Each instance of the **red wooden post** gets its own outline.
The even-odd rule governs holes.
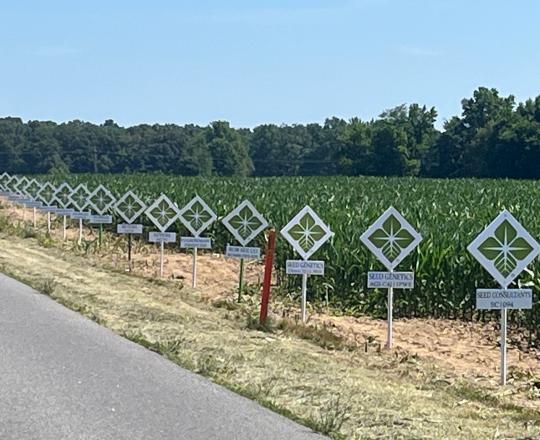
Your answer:
[[[262,324],[266,321],[268,312],[268,305],[270,296],[271,280],[272,271],[275,248],[276,232],[274,229],[271,229],[268,234],[268,241],[265,256],[265,269],[264,274],[262,294],[260,316],[260,323]]]

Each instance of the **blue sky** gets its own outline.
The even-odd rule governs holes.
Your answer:
[[[78,119],[99,123],[110,118],[125,126],[140,123],[195,123],[205,125],[214,120],[228,120],[236,127],[251,127],[263,123],[293,123],[322,122],[329,116],[373,118],[389,107],[414,102],[438,108],[440,121],[460,112],[460,101],[480,85],[498,88],[502,94],[514,94],[519,101],[540,94],[540,0],[333,0],[256,0],[188,0],[134,0],[50,1],[0,0],[0,116],[19,116],[25,119],[64,121]]]

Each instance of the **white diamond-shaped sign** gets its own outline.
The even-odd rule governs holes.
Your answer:
[[[49,206],[53,205],[54,201],[55,201],[54,196],[55,190],[56,192],[56,187],[51,184],[51,183],[47,181],[42,185],[41,189],[37,192],[37,196],[39,200],[43,201],[45,205]]]
[[[6,183],[5,185],[8,191],[12,192],[14,195],[16,192],[15,188],[19,181],[19,177],[15,175],[13,175]]]
[[[222,222],[225,226],[242,246],[246,246],[250,242],[269,225],[265,219],[253,205],[247,200],[245,200],[240,204],[223,219]]]
[[[184,207],[180,210],[179,217],[181,221],[194,237],[199,237],[201,233],[211,225],[217,218],[216,214],[212,211],[202,198],[197,195]]]
[[[94,210],[97,214],[102,215],[109,211],[116,201],[115,197],[112,194],[107,188],[100,184],[94,191],[89,194],[88,200],[90,208]]]
[[[483,232],[478,235],[468,247],[468,250],[503,288],[507,288],[512,282],[536,257],[540,252],[540,245],[507,210],[503,210],[486,228]]]
[[[9,176],[5,181],[4,186],[7,191],[14,193],[15,191],[13,187],[13,186],[17,184],[19,180],[19,177],[15,175],[11,176]]]
[[[58,186],[54,194],[54,199],[58,204],[61,208],[67,208],[71,204],[70,197],[74,189],[68,184],[65,182]]]
[[[0,175],[0,188],[3,190],[7,191],[8,189],[7,184],[11,179],[11,175],[10,175],[6,172],[5,172]]]
[[[360,239],[377,258],[391,271],[409,255],[418,245],[421,241],[422,237],[402,215],[395,208],[390,207],[363,233]]]
[[[309,206],[305,206],[281,231],[281,233],[303,259],[306,260],[328,240],[334,235],[329,228]]]
[[[134,222],[139,216],[143,214],[146,209],[146,205],[142,201],[135,193],[129,190],[118,200],[115,206],[116,211],[126,222],[130,224]]]
[[[16,193],[17,193],[24,196],[28,196],[28,195],[25,190],[25,187],[29,184],[30,180],[25,176],[24,176],[20,178],[19,178],[16,183],[13,184],[12,187]]]
[[[31,179],[27,185],[25,186],[24,190],[28,196],[35,200],[37,199],[37,194],[40,189],[41,189],[42,185],[35,179]]]
[[[82,211],[88,206],[89,202],[90,191],[87,188],[85,184],[81,183],[74,188],[72,192],[69,196],[69,199],[71,203],[78,211]]]
[[[165,232],[176,220],[180,213],[178,208],[165,194],[161,194],[157,200],[146,209],[145,214],[161,232]]]

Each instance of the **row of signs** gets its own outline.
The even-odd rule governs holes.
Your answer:
[[[55,187],[49,182],[41,184],[34,179],[12,176],[5,173],[0,176],[0,195],[5,195],[15,202],[74,218],[87,219],[94,223],[112,223],[112,216],[105,214],[113,209],[127,222],[118,226],[118,233],[142,234],[142,225],[133,223],[144,213],[160,231],[150,232],[149,241],[163,243],[176,241],[176,233],[166,231],[179,218],[193,236],[181,238],[181,247],[211,249],[210,238],[201,237],[202,232],[216,220],[217,216],[199,196],[194,197],[182,210],[163,193],[148,208],[135,193],[129,191],[118,200],[101,184],[91,193],[83,183],[72,189],[66,182]],[[506,310],[511,309],[531,309],[533,295],[531,289],[509,289],[508,287],[518,276],[540,253],[540,245],[508,211],[504,210],[480,233],[468,247],[469,251],[500,285],[500,289],[477,289],[477,309],[501,309],[501,361],[502,383],[506,382]],[[393,289],[412,289],[414,285],[414,272],[395,272],[396,268],[418,245],[423,238],[396,209],[390,207],[361,235],[360,239],[386,268],[387,272],[373,271],[368,273],[368,288],[388,288],[388,317],[389,331],[388,346],[391,346],[392,330],[392,307]],[[280,232],[303,260],[287,260],[286,265],[286,274],[303,275],[302,290],[302,317],[305,322],[305,309],[307,276],[312,275],[324,275],[324,261],[308,260],[333,235],[332,231],[309,206],[305,206]],[[226,216],[221,221],[242,246],[227,246],[226,256],[244,259],[260,259],[260,249],[246,246],[267,227],[268,223],[251,203],[245,200]],[[92,215],[84,209],[90,209],[98,215]]]
[[[3,173],[0,177],[0,191],[18,203],[75,219],[88,220],[93,224],[113,222],[109,213],[113,210],[126,222],[117,226],[117,232],[125,234],[142,234],[142,225],[133,223],[144,213],[159,230],[151,234],[150,242],[176,242],[176,236],[166,230],[179,219],[191,233],[193,237],[181,237],[181,247],[207,249],[211,247],[210,239],[200,236],[218,217],[200,196],[195,196],[185,207],[180,208],[162,193],[149,207],[132,191],[128,191],[117,200],[107,188],[101,185],[91,191],[82,183],[73,188],[66,182],[55,187],[49,181],[42,184],[35,180]],[[540,252],[540,245],[506,209],[469,245],[468,250],[505,290]],[[391,207],[376,220],[361,236],[361,240],[386,268],[389,272],[369,272],[368,277],[368,288],[394,288],[411,289],[414,284],[413,272],[394,272],[395,268],[418,246],[423,238],[398,211]],[[307,205],[280,231],[282,235],[303,260],[287,262],[287,273],[294,274],[324,275],[324,262],[306,262],[333,234],[328,225]],[[260,258],[260,249],[246,246],[268,226],[268,222],[250,201],[245,200],[223,218],[222,222],[241,246],[228,246],[226,254],[232,257],[251,259]],[[478,294],[478,304],[486,305],[481,288]],[[496,300],[493,304],[507,304]]]

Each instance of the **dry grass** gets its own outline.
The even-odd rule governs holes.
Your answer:
[[[43,248],[36,239],[0,235],[0,269],[39,289],[45,287],[50,296],[120,334],[161,353],[169,359],[308,425],[337,439],[528,439],[540,438],[540,413],[517,405],[508,397],[489,390],[447,380],[441,371],[410,354],[397,351],[366,353],[349,345],[324,328],[307,328],[295,321],[279,320],[260,330],[253,329],[253,311],[249,304],[229,305],[222,301],[214,305],[178,282],[157,282],[105,269],[95,262],[56,247]]]

